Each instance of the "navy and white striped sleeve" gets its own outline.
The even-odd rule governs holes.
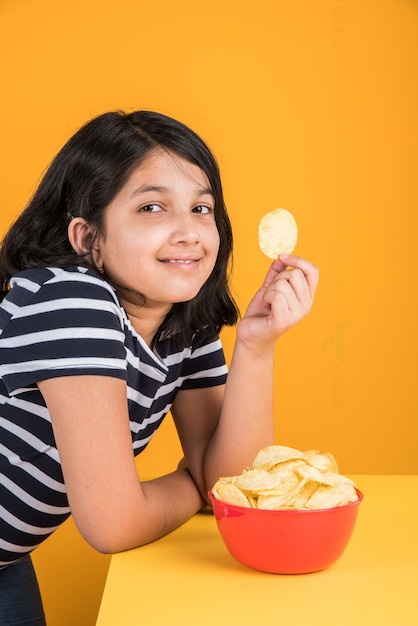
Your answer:
[[[123,325],[117,303],[111,292],[101,280],[92,275],[78,272],[60,272],[55,275],[51,273],[49,279],[41,284],[24,277],[12,289],[4,306],[10,317],[0,336],[0,374],[10,394],[48,378],[85,374],[106,375],[126,379],[126,354]]]

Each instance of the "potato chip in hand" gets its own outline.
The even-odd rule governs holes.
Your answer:
[[[259,245],[263,253],[268,257],[272,259],[277,259],[281,253],[292,253],[297,243],[298,231],[297,225],[294,217],[287,209],[276,209],[264,215],[259,222],[258,233]]]

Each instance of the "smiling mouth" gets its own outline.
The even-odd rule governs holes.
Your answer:
[[[198,259],[167,259],[162,261],[163,263],[176,264],[187,264],[185,265],[192,264],[198,262]]]

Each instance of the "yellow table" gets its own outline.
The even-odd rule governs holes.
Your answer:
[[[349,626],[416,626],[418,622],[418,476],[362,476],[352,476],[364,496],[353,536],[344,554],[334,566],[321,572],[296,576],[267,574],[253,571],[236,562],[228,553],[218,532],[214,516],[200,513],[171,534],[152,544],[112,557],[101,606],[96,626],[262,626],[266,625]]]

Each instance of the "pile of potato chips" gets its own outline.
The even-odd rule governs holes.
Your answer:
[[[251,468],[245,469],[241,475],[221,478],[217,481],[212,490],[214,497],[223,502],[244,507],[271,510],[295,509],[300,510],[316,510],[341,506],[358,500],[354,482],[350,479],[339,474],[337,464],[332,454],[328,452],[321,454],[315,449],[303,452],[286,446],[273,445],[262,449],[257,455]]]

